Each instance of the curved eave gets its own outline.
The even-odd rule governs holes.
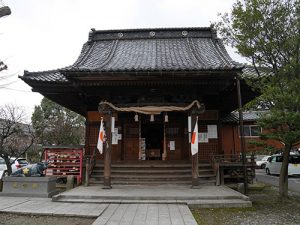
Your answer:
[[[232,68],[220,68],[216,69],[196,70],[150,70],[144,71],[146,70],[121,70],[107,71],[103,70],[81,69],[63,69],[59,71],[64,74],[65,74],[66,77],[70,78],[90,76],[98,76],[96,75],[107,76],[129,75],[138,76],[149,76],[147,77],[154,76],[175,76],[173,77],[180,76],[190,76],[188,75],[195,76],[218,75],[243,73],[242,72],[242,71],[244,67],[236,67]]]
[[[24,82],[33,87],[33,86],[37,85],[42,86],[57,86],[55,87],[62,86],[60,87],[72,86],[72,83],[69,81],[65,82],[57,81],[38,80],[34,80],[30,78],[22,77],[24,76],[20,76],[18,77],[24,81]]]

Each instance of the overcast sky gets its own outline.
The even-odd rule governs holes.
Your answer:
[[[6,81],[12,84],[5,88],[1,88],[1,80],[0,87],[0,105],[11,103],[24,106],[29,115],[32,113],[34,106],[40,103],[42,96],[36,93],[32,93],[30,87],[16,77],[23,74],[23,70],[34,71],[40,71],[64,67],[74,63],[80,52],[83,43],[87,41],[90,29],[94,28],[98,30],[105,29],[149,28],[172,27],[207,27],[212,22],[217,20],[217,13],[229,12],[235,0],[118,0],[2,0],[5,4],[11,8],[12,15],[0,18],[0,58],[8,65],[9,70],[4,72],[8,74],[13,74],[13,77]],[[234,60],[241,62],[241,58],[233,54],[234,50],[230,50],[230,54]]]

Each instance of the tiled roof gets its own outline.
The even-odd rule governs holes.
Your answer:
[[[245,111],[247,112],[243,112],[243,121],[255,121],[261,116],[259,115],[263,113],[262,111]],[[223,118],[222,121],[224,123],[234,123],[239,121],[239,113],[237,112],[233,112]]]
[[[68,78],[58,69],[59,70],[53,70],[37,72],[32,72],[24,71],[24,76],[21,77],[22,79],[30,81],[43,82],[63,83],[65,83],[69,82]],[[243,77],[258,77],[253,67],[249,67],[247,66],[242,70],[243,72]]]
[[[260,74],[260,77],[265,77],[272,76],[273,74],[271,70],[267,68],[263,68],[261,67],[257,68],[259,72],[259,75],[253,66],[245,65],[244,69],[243,70],[243,77],[246,78],[259,78],[259,76]]]
[[[89,35],[89,40],[84,44],[81,52],[76,62],[72,65],[61,69],[37,72],[31,72],[25,71],[21,79],[27,82],[68,83],[69,71],[80,72],[144,72],[159,71],[157,72],[188,71],[198,72],[205,71],[212,71],[241,70],[243,65],[235,62],[230,58],[222,42],[217,37],[213,29],[209,28],[166,28],[164,29],[146,29],[116,30],[98,31],[92,30]]]
[[[48,70],[50,71],[32,72],[24,71],[24,76],[20,77],[21,79],[33,82],[43,82],[62,83],[67,83],[68,81],[68,79],[61,73],[57,70]]]
[[[174,29],[152,29],[103,31],[92,31],[89,37],[89,41],[85,43],[78,59],[72,66],[62,69],[65,71],[81,71],[104,72],[137,71],[135,72],[146,71],[181,71],[222,70],[241,69],[242,65],[233,62],[227,53],[222,43],[211,28],[184,28]]]

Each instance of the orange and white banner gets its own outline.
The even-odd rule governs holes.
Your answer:
[[[191,147],[191,151],[192,155],[194,155],[198,153],[198,118],[196,121],[194,130],[192,134]]]
[[[100,127],[98,139],[97,148],[99,151],[101,155],[103,152],[103,148],[104,138],[105,134],[103,124],[103,118],[101,118],[101,122]]]

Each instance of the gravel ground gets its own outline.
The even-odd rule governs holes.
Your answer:
[[[257,191],[250,191],[249,196],[253,203],[253,207],[249,208],[240,208],[218,209],[196,209],[192,210],[192,212],[197,221],[201,225],[258,225],[262,224],[267,225],[300,225],[300,196],[296,195],[290,194],[290,199],[284,202],[280,202],[278,199],[278,189],[270,186],[266,186],[263,190]]]
[[[40,216],[24,215],[5,213],[0,213],[0,225],[90,225],[96,220],[94,219],[88,218],[68,217],[45,216]]]

